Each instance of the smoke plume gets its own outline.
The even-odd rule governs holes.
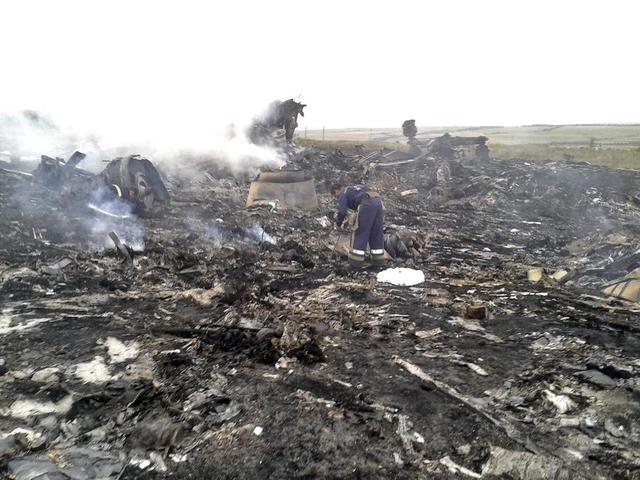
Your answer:
[[[123,121],[95,122],[80,126],[75,124],[61,123],[48,114],[31,110],[26,110],[13,114],[0,114],[0,152],[4,152],[3,157],[15,160],[37,160],[43,154],[68,158],[76,149],[88,155],[80,166],[95,173],[104,167],[104,162],[121,155],[140,154],[150,159],[165,172],[178,172],[182,175],[198,174],[197,164],[208,162],[228,169],[234,173],[251,173],[260,168],[279,168],[285,163],[285,156],[275,148],[255,145],[248,140],[246,131],[251,121],[248,117],[240,121],[223,123],[220,119],[210,121],[168,118],[166,123],[140,118],[140,122]]]

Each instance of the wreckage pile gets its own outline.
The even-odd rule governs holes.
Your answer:
[[[0,337],[0,472],[14,479],[241,478],[640,478],[640,371],[639,304],[605,294],[608,285],[638,269],[640,211],[634,199],[640,187],[640,173],[566,162],[508,163],[392,151],[367,151],[363,146],[350,151],[293,149],[290,166],[314,178],[319,208],[305,210],[263,200],[247,209],[249,181],[214,176],[215,167],[199,176],[162,178],[172,200],[153,216],[109,215],[60,194],[60,189],[8,170],[0,171]],[[424,281],[408,288],[377,281],[375,272],[352,273],[345,268],[340,234],[326,220],[334,205],[327,188],[335,181],[367,183],[385,198],[389,265],[422,272]]]
[[[253,120],[248,130],[247,134],[250,140],[256,144],[286,145],[292,142],[295,130],[298,125],[297,120],[299,115],[304,117],[304,109],[307,105],[297,102],[293,98],[283,101],[276,100],[269,104],[265,110]]]

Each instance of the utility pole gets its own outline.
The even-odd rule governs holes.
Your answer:
[[[325,138],[325,128],[323,125],[322,132],[322,139],[324,142]]]

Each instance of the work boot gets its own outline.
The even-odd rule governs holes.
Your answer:
[[[371,262],[372,269],[373,268],[380,270],[384,269],[386,267],[386,263],[385,259],[372,259]]]
[[[385,266],[386,265],[373,262],[367,267],[368,272],[369,271],[374,272],[378,272],[382,271],[385,267]]]
[[[348,269],[352,271],[362,271],[364,268],[364,262],[357,261],[355,260],[349,259],[348,262]]]

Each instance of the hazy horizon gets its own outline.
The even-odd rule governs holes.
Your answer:
[[[0,91],[0,110],[8,113],[30,108],[50,115],[56,122],[88,133],[96,132],[119,141],[155,141],[181,146],[200,142],[229,123],[244,124],[274,99],[296,98],[308,105],[299,121],[300,129],[397,128],[406,119],[415,118],[418,125],[501,126],[577,124],[631,124],[640,122],[635,68],[636,24],[640,6],[623,1],[552,2],[547,0],[514,2],[456,0],[434,4],[414,1],[384,2],[268,2],[238,1],[233,3],[120,1],[99,4],[72,0],[53,2],[28,0],[0,4],[2,18],[3,72]]]
[[[636,127],[640,126],[640,122],[636,123],[581,123],[583,124],[573,123],[556,124],[548,123],[513,125],[504,124],[486,125],[422,125],[416,122],[417,128],[427,128],[431,129],[442,128],[514,128],[541,127],[593,127]],[[403,126],[392,126],[357,126],[337,128],[331,127],[307,128],[308,131],[320,131],[324,128],[326,130],[381,130],[396,129],[401,130]]]

